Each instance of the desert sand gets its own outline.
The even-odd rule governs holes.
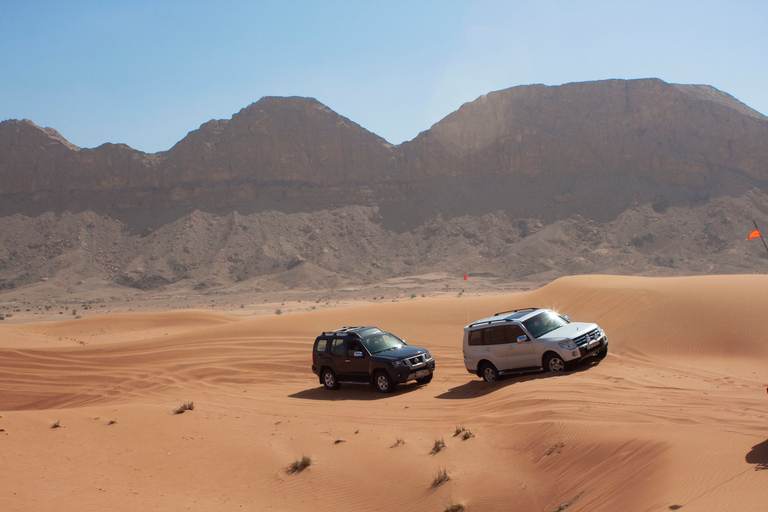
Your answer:
[[[51,322],[6,320],[0,327],[0,509],[4,511],[164,510],[226,511],[231,510],[442,511],[456,503],[471,511],[768,511],[768,314],[768,275],[750,275],[662,278],[588,275],[562,278],[540,288],[519,293],[412,299],[247,317],[202,310],[133,312]],[[561,376],[537,373],[486,384],[464,369],[461,346],[462,329],[468,322],[503,310],[531,306],[550,307],[576,321],[596,321],[608,334],[611,352],[602,362],[590,361]],[[429,385],[408,384],[385,396],[366,386],[345,385],[336,392],[324,390],[310,370],[312,341],[318,332],[347,325],[376,325],[432,352],[438,362],[435,377]],[[288,467],[305,455],[313,461],[307,469],[291,473]],[[190,401],[195,409],[176,415],[173,410]],[[443,469],[450,480],[433,486]],[[430,453],[439,439],[446,443],[442,451]]]

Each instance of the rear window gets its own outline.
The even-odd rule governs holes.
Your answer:
[[[471,346],[479,345],[483,345],[483,330],[469,331],[468,344]]]
[[[318,339],[316,343],[315,351],[318,352],[324,352],[326,351],[327,341],[326,339]]]
[[[333,339],[331,346],[331,353],[336,356],[344,357],[344,339]]]

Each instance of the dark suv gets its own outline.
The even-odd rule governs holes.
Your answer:
[[[323,332],[314,342],[312,361],[312,369],[326,389],[333,390],[338,389],[341,383],[360,383],[373,385],[382,393],[392,392],[398,384],[413,380],[424,385],[432,380],[435,364],[434,359],[426,349],[408,346],[404,341],[393,335],[374,327],[344,327],[333,331]]]

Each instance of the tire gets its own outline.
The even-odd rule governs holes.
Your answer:
[[[325,368],[321,373],[320,379],[324,387],[329,390],[336,390],[340,388],[340,384],[337,377],[333,371],[329,368]]]
[[[549,353],[545,358],[544,363],[544,370],[553,373],[561,373],[565,371],[567,366],[564,360],[558,355]]]
[[[427,384],[432,381],[433,375],[434,374],[429,374],[428,376],[421,378],[416,379],[416,382],[419,384]]]
[[[395,390],[396,385],[389,376],[386,371],[378,371],[374,376],[374,386],[382,393],[390,393]]]
[[[595,357],[601,360],[605,358],[607,355],[608,351],[608,347],[606,346],[595,353]]]
[[[496,382],[499,378],[498,370],[496,368],[492,363],[487,362],[483,364],[481,368],[480,375],[486,382]]]

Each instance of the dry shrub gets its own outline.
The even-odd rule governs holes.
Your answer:
[[[297,473],[302,471],[311,465],[312,461],[310,457],[303,455],[301,459],[297,459],[291,463],[288,469],[288,473]]]
[[[183,404],[177,408],[173,411],[173,414],[181,414],[188,410],[194,410],[194,403],[190,401]]]
[[[431,483],[431,488],[434,489],[440,486],[451,479],[448,476],[446,468],[441,468],[437,473],[433,480],[432,485]]]

